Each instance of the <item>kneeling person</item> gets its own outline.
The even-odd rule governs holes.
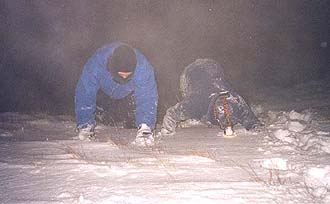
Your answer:
[[[94,129],[96,125],[95,116],[97,92],[101,89],[104,93],[114,99],[121,99],[126,97],[131,94],[134,100],[135,108],[135,122],[138,129],[136,140],[137,143],[154,134],[152,132],[155,126],[158,100],[158,95],[156,83],[154,75],[154,69],[141,52],[124,43],[116,42],[107,45],[101,48],[89,59],[85,65],[80,79],[77,84],[75,96],[75,107],[77,127],[80,139],[93,138],[94,134]]]

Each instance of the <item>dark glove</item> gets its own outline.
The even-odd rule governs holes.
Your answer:
[[[178,109],[177,111],[178,104],[176,105],[171,107],[166,111],[166,115],[164,117],[161,132],[162,135],[172,135],[176,132],[175,131],[177,124],[178,123],[180,118],[179,119]]]

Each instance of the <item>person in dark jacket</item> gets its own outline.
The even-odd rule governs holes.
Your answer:
[[[154,74],[154,68],[140,51],[122,42],[114,42],[103,47],[97,50],[95,54],[88,60],[84,67],[81,77],[76,86],[75,99],[75,106],[77,129],[81,140],[94,138],[94,129],[96,125],[95,118],[97,93],[100,89],[107,95],[114,99],[122,99],[132,94],[135,106],[135,124],[138,129],[136,140],[135,142],[144,141],[149,142],[153,142],[152,133],[155,126],[156,120],[158,97],[157,87]]]
[[[233,90],[229,84],[225,81],[223,68],[214,60],[210,59],[198,59],[186,67],[181,76],[180,81],[180,89],[183,99],[175,105],[167,109],[166,113],[164,117],[161,132],[162,135],[170,135],[174,134],[178,123],[190,119],[194,119],[203,121],[209,124],[219,125],[223,125],[224,130],[227,123],[228,125],[228,115],[232,126],[239,123],[249,130],[254,128],[258,125],[259,121],[243,98]],[[225,105],[222,99],[226,98],[227,105]],[[228,114],[226,114],[226,109]]]

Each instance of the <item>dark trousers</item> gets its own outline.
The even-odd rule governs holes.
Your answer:
[[[135,119],[135,109],[136,111],[134,96],[133,98],[133,94],[131,94],[126,97],[122,99],[113,99],[108,96],[100,91],[97,96],[97,104],[96,117],[96,121],[101,122],[102,124],[119,127],[128,128],[136,128]]]

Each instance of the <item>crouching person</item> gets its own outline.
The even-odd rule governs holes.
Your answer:
[[[116,42],[107,45],[97,50],[95,54],[90,58],[85,65],[80,79],[76,87],[75,100],[75,107],[77,127],[80,140],[89,140],[94,138],[95,132],[94,130],[96,125],[95,118],[97,91],[101,90],[107,95],[114,99],[121,99],[131,95],[134,101],[135,109],[135,125],[138,129],[136,138],[134,143],[140,145],[151,144],[153,141],[153,130],[155,126],[156,120],[158,98],[158,94],[154,74],[154,70],[152,66],[141,52],[134,48],[126,44],[120,42]]]
[[[170,135],[174,134],[178,123],[190,119],[194,119],[203,121],[209,124],[220,125],[221,128],[225,130],[228,126],[232,126],[239,123],[248,130],[256,128],[259,123],[259,121],[243,98],[233,90],[229,84],[225,81],[223,68],[215,61],[211,59],[197,59],[196,61],[186,67],[181,76],[180,81],[180,90],[182,94],[182,101],[167,109],[166,113],[164,117],[161,132],[162,135]]]

